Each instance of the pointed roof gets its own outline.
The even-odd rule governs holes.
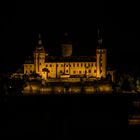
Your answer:
[[[64,32],[61,39],[60,43],[63,44],[72,44],[72,37],[70,32]]]
[[[102,48],[102,44],[103,40],[102,37],[100,29],[101,31],[101,27],[98,27],[97,32],[97,42],[98,40],[97,48]]]
[[[45,51],[42,41],[42,37],[40,33],[38,35],[38,43],[36,47],[35,52],[45,52]]]
[[[42,45],[42,38],[40,33],[39,32],[38,39],[38,45]]]

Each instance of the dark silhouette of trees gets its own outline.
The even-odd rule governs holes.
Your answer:
[[[121,89],[124,91],[130,91],[131,89],[130,82],[128,78],[130,77],[126,76],[125,76],[121,86]]]

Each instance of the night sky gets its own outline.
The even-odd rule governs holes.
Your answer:
[[[108,63],[112,68],[116,68],[122,71],[128,71],[139,70],[140,45],[140,41],[139,15],[140,11],[139,10],[138,3],[134,3],[134,1],[130,3],[128,2],[108,3],[101,1],[89,3],[79,2],[64,2],[66,3],[58,2],[51,2],[43,2],[39,1],[37,2],[32,2],[24,3],[20,2],[14,3],[6,3],[3,5],[3,9],[0,16],[1,20],[0,25],[0,40],[1,44],[0,63],[1,71],[5,71],[16,70],[24,61],[28,55],[32,55],[32,53],[35,47],[37,37],[39,32],[42,33],[46,50],[49,50],[50,54],[56,55],[59,49],[59,42],[63,33],[66,32],[70,32],[73,36],[74,47],[75,53],[83,55],[95,55],[95,51],[97,44],[97,29],[100,24],[102,26],[103,46],[108,49]]]

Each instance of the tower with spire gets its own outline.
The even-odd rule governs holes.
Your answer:
[[[61,42],[62,51],[62,55],[63,57],[67,57],[72,55],[72,41],[70,37],[70,33],[66,32],[64,34],[63,42]]]
[[[103,48],[102,44],[103,42],[103,41],[99,27],[97,31],[97,35],[98,39],[97,37],[98,42],[96,52],[96,64],[97,70],[96,68],[97,72],[97,78],[102,78],[100,77],[106,78],[106,74],[107,60],[107,50]]]
[[[39,32],[38,39],[38,43],[35,49],[34,54],[34,71],[39,74],[42,72],[42,67],[44,67],[45,62],[46,52],[44,48],[44,46],[42,42],[42,37],[40,33]]]

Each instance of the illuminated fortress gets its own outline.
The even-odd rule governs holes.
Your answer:
[[[24,66],[24,74],[29,75],[33,73],[34,72],[40,75],[42,79],[47,80],[51,79],[70,78],[82,77],[93,78],[97,79],[106,78],[107,72],[108,74],[107,67],[107,50],[104,48],[102,48],[102,38],[98,37],[98,45],[96,49],[96,55],[94,56],[73,56],[72,53],[72,43],[67,43],[61,44],[62,48],[62,56],[49,56],[43,45],[41,36],[39,33],[38,43],[34,51],[33,55],[34,60],[29,60],[25,61]],[[111,70],[110,73],[111,75]]]

